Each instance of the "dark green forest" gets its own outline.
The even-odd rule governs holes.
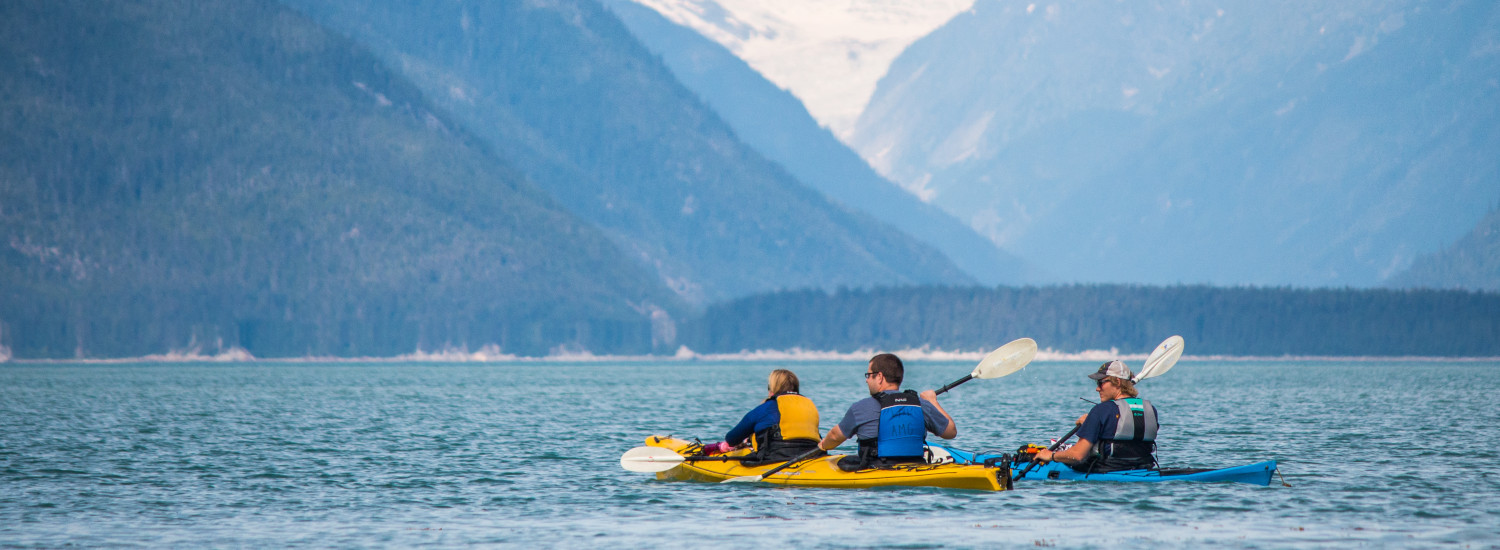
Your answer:
[[[559,346],[620,353],[651,352],[651,315],[660,310],[681,311],[675,296],[592,225],[570,213],[363,48],[272,0],[151,0],[139,2],[28,0],[0,2],[0,240],[0,342],[19,358],[124,357],[198,348],[242,347],[258,357],[322,355],[387,356],[415,351],[497,344],[508,353],[544,354]]]
[[[1061,351],[1118,348],[1124,350],[1149,349],[1165,337],[1178,333],[1186,339],[1190,354],[1252,356],[1312,355],[1323,356],[1500,356],[1500,294],[1464,291],[1359,289],[1229,288],[1196,286],[1077,285],[1073,286],[977,288],[933,287],[885,288],[828,292],[812,290],[786,291],[743,298],[713,306],[683,335],[688,345],[698,352],[720,353],[764,349],[856,350],[928,347],[946,350],[987,350],[1017,337],[1032,337],[1043,347]]]

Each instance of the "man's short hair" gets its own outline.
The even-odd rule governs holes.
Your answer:
[[[870,361],[870,372],[881,373],[887,382],[899,385],[902,381],[904,377],[904,366],[901,360],[895,354],[884,353],[874,356]]]

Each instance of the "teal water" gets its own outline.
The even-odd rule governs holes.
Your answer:
[[[618,456],[653,433],[715,440],[764,396],[765,377],[772,368],[792,368],[820,408],[825,432],[864,391],[862,363],[680,362],[457,364],[0,365],[0,546],[278,546],[347,547],[424,545],[745,547],[763,544],[827,547],[1231,547],[1500,547],[1500,429],[1493,398],[1500,392],[1500,362],[1251,362],[1186,361],[1140,388],[1163,412],[1160,459],[1164,465],[1211,467],[1277,459],[1292,487],[1231,484],[1020,483],[1012,493],[987,493],[931,489],[836,490],[660,481],[619,468]],[[972,381],[941,399],[960,424],[959,448],[1005,450],[1062,435],[1095,395],[1085,376],[1097,363],[1048,362],[1000,379]],[[973,364],[911,362],[907,387],[932,388],[963,376]]]

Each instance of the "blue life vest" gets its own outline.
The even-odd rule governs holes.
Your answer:
[[[917,392],[910,390],[902,392],[882,392],[876,396],[881,407],[878,430],[876,456],[880,458],[901,458],[920,457],[924,455],[926,430],[925,417]]]

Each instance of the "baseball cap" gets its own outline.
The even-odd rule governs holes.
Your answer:
[[[1101,380],[1108,376],[1111,376],[1127,380],[1132,379],[1133,375],[1123,362],[1118,360],[1112,360],[1101,365],[1096,373],[1088,375],[1088,378],[1095,380]]]

